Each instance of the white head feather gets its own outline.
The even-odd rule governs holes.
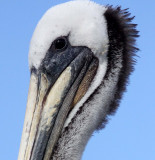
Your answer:
[[[107,51],[108,47],[108,36],[107,32],[106,21],[104,18],[103,14],[105,13],[106,9],[106,8],[100,5],[88,0],[81,1],[77,0],[79,1],[72,1],[62,4],[61,4],[49,9],[41,19],[36,28],[33,35],[30,46],[29,57],[29,65],[30,69],[33,65],[36,69],[38,69],[40,65],[42,60],[45,56],[47,51],[50,47],[53,41],[57,38],[61,36],[67,36],[69,33],[69,40],[71,45],[74,46],[85,46],[91,49],[94,53],[95,54],[99,54],[104,53]]]

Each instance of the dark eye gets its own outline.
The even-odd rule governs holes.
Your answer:
[[[62,50],[66,49],[67,45],[67,41],[65,37],[63,37],[56,39],[54,42],[54,46],[55,50]]]

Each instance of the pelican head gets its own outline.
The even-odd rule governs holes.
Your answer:
[[[103,6],[87,0],[88,1],[70,1],[66,3],[55,6],[48,10],[39,22],[35,30],[31,41],[29,55],[29,66],[31,73],[30,83],[27,106],[23,131],[18,160],[75,160],[79,160],[90,137],[95,130],[102,128],[108,115],[113,113],[117,108],[123,92],[128,81],[128,77],[133,70],[134,54],[137,49],[134,47],[136,34],[135,25],[130,23],[133,18],[130,18],[127,10],[121,10],[120,7],[114,8],[111,6]]]

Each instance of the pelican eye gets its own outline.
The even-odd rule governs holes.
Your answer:
[[[61,37],[57,39],[54,41],[54,46],[55,50],[59,51],[62,50],[66,49],[68,44],[67,41],[68,40],[64,37]]]

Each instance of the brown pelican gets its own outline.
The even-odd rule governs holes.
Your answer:
[[[112,6],[103,6],[88,0],[86,1],[72,1],[53,7],[46,12],[39,22],[35,30],[31,41],[29,55],[29,65],[31,73],[30,83],[27,106],[23,131],[18,159],[19,160],[79,160],[90,137],[94,131],[102,128],[106,122],[107,116],[114,113],[118,106],[123,93],[125,90],[129,75],[133,71],[134,57],[137,48],[134,47],[135,43],[135,37],[137,37],[136,25],[131,23],[132,18],[126,9],[122,11],[120,7],[113,8]]]

